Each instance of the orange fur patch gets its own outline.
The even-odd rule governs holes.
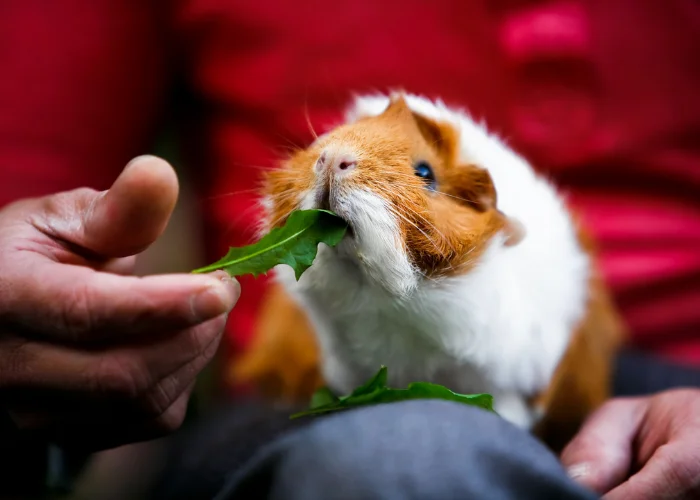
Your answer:
[[[260,310],[251,346],[232,365],[229,378],[234,385],[245,385],[252,386],[263,396],[272,400],[295,404],[306,404],[315,390],[323,384],[320,369],[320,356],[315,336],[305,313],[286,293],[279,285],[272,283],[269,287]]]
[[[339,145],[354,152],[358,158],[357,171],[343,181],[342,189],[361,188],[371,191],[386,200],[399,226],[405,249],[412,261],[427,277],[466,273],[482,252],[494,234],[505,226],[507,219],[496,209],[496,193],[488,171],[477,166],[460,164],[457,160],[458,133],[451,125],[439,123],[413,113],[403,98],[393,100],[385,112],[378,116],[364,118],[355,123],[344,125],[332,131],[307,149],[296,153],[279,168],[267,174],[263,193],[273,201],[271,227],[282,224],[290,212],[298,207],[303,197],[316,183],[314,165],[325,147]],[[432,166],[437,182],[437,191],[431,191],[426,188],[424,181],[415,175],[414,164],[422,160]]]
[[[587,416],[608,399],[615,355],[626,336],[625,328],[602,279],[595,267],[595,249],[593,240],[584,231],[579,230],[578,237],[580,244],[591,257],[594,269],[589,281],[589,296],[586,314],[576,331],[556,371],[548,388],[534,399],[532,403],[544,409],[544,416],[533,431],[554,451],[559,453],[576,433]]]

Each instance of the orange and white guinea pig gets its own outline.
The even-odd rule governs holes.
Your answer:
[[[351,230],[336,248],[321,246],[315,262],[297,282],[291,269],[282,265],[274,271],[277,280],[305,313],[318,342],[322,378],[329,387],[344,395],[371,377],[382,364],[388,366],[390,386],[403,387],[414,380],[440,383],[459,393],[487,392],[493,394],[496,412],[520,427],[535,430],[554,446],[567,439],[587,414],[607,397],[612,358],[623,331],[595,267],[591,249],[557,191],[524,160],[465,113],[411,94],[357,97],[346,116],[346,123],[321,136],[265,176],[264,187],[265,231],[282,224],[293,209],[329,208],[347,222]]]

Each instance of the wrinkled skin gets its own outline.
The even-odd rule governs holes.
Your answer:
[[[0,403],[18,429],[37,432],[77,448],[94,450],[155,437],[176,429],[182,422],[195,376],[216,353],[227,315],[239,297],[239,285],[225,274],[201,275],[165,275],[140,278],[131,276],[136,254],[149,246],[164,231],[178,196],[177,178],[171,167],[159,158],[141,157],[131,162],[109,190],[104,192],[82,189],[35,199],[22,200],[0,209]]]
[[[591,416],[578,434],[562,453],[562,461],[569,469],[570,475],[579,482],[603,495],[605,500],[679,500],[700,498],[700,389],[677,389],[642,398],[623,398],[610,401]]]

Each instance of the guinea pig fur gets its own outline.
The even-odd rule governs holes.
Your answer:
[[[334,249],[321,245],[316,261],[297,283],[290,268],[281,266],[274,271],[277,279],[306,312],[319,342],[323,378],[333,390],[346,394],[372,376],[382,364],[388,366],[390,386],[402,387],[413,381],[435,381],[459,393],[491,392],[497,413],[519,426],[532,430],[556,413],[561,425],[573,425],[606,397],[610,361],[621,330],[604,287],[597,275],[593,255],[565,203],[548,181],[536,174],[531,165],[464,112],[415,95],[396,94],[358,97],[349,109],[345,123],[323,135],[267,175],[264,183],[265,231],[283,223],[291,210],[327,207],[348,222],[351,231]]]

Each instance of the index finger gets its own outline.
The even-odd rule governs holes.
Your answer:
[[[562,464],[566,467],[569,475],[579,483],[601,494],[620,484],[627,476],[632,460],[632,444],[643,414],[643,405],[639,399],[620,399],[608,402],[590,416],[578,433],[562,452],[561,457]]]
[[[32,267],[6,287],[5,311],[0,312],[14,326],[47,337],[53,337],[66,341],[96,341],[129,335],[177,330],[198,324],[230,311],[241,293],[238,283],[223,272],[207,275],[174,274],[142,277],[122,276],[100,272],[84,267],[45,261],[24,263]]]

